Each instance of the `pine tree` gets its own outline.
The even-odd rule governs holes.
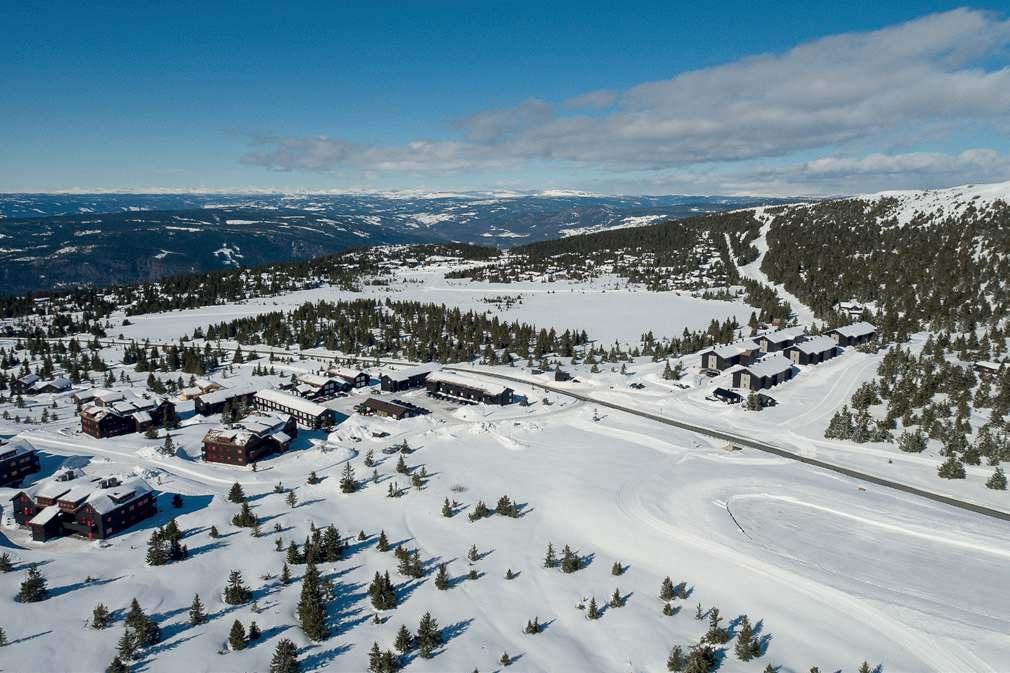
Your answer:
[[[3,647],[9,644],[5,629],[0,625],[0,647]]]
[[[945,462],[940,465],[938,469],[938,476],[945,479],[964,479],[966,475],[964,466],[960,460],[954,455],[950,455]]]
[[[400,653],[404,654],[412,649],[413,645],[413,637],[405,625],[401,625],[394,640],[394,646]]]
[[[615,561],[611,569],[611,574],[615,576],[620,576],[624,571],[623,567],[621,563],[617,561]]]
[[[467,557],[470,562],[477,562],[479,559],[479,553],[476,545],[472,545],[470,549],[468,550]]]
[[[385,574],[375,573],[375,577],[369,586],[368,591],[373,607],[378,610],[387,610],[395,608],[397,604],[397,599],[395,590],[390,579],[387,571]]]
[[[661,585],[661,589],[659,593],[659,599],[666,601],[671,601],[676,597],[675,588],[670,577],[668,575],[663,581]]]
[[[581,560],[570,548],[567,544],[563,547],[560,565],[562,572],[567,573],[571,573],[575,572],[581,568]]]
[[[228,496],[228,500],[234,503],[241,503],[245,501],[245,495],[241,485],[237,482],[235,482],[230,489]]]
[[[232,524],[238,527],[244,527],[255,528],[258,524],[257,518],[251,509],[250,505],[245,500],[241,504],[240,512],[233,517]]]
[[[251,642],[259,639],[261,635],[261,631],[256,622],[251,620],[247,635],[247,640]]]
[[[133,632],[127,627],[119,640],[117,646],[118,658],[124,661],[129,661],[133,659],[137,650],[137,644]]]
[[[683,671],[686,665],[686,658],[680,645],[675,645],[672,649],[667,661],[667,670],[674,673],[679,673]]]
[[[292,509],[296,507],[297,503],[297,497],[294,490],[290,490],[287,494],[286,501],[288,505]]]
[[[287,562],[283,562],[282,569],[280,576],[280,580],[283,585],[286,585],[290,583],[291,579],[290,571]]]
[[[110,620],[110,613],[104,604],[100,603],[94,608],[92,616],[91,623],[92,628],[99,630],[107,627]]]
[[[609,603],[610,607],[615,608],[621,607],[623,604],[623,600],[619,588],[616,588],[613,594]]]
[[[409,471],[405,462],[402,453],[398,458],[395,468],[396,472],[403,474],[408,474]]]
[[[240,571],[233,569],[230,573],[227,585],[224,591],[224,599],[227,604],[232,605],[239,605],[247,602],[252,598],[252,593],[250,589],[244,585],[243,579]]]
[[[432,616],[430,612],[426,612],[420,620],[416,636],[416,644],[419,650],[419,653],[422,658],[432,658],[435,648],[442,644],[442,638],[440,628],[436,619]]]
[[[447,590],[449,587],[449,580],[446,569],[446,564],[440,564],[434,582],[437,589],[442,590]]]
[[[297,648],[291,640],[287,639],[282,639],[276,646],[269,668],[269,673],[300,673],[301,669],[300,663],[297,658]]]
[[[13,570],[13,564],[10,555],[5,552],[0,555],[0,572],[9,572]]]
[[[545,555],[544,562],[544,568],[552,568],[556,566],[557,562],[554,550],[552,544],[549,541],[547,548]]]
[[[309,639],[315,641],[321,641],[328,637],[328,629],[326,623],[325,605],[320,584],[320,576],[315,564],[309,561],[302,582],[301,594],[297,610],[300,624],[304,632]]]
[[[219,538],[220,534],[215,525],[212,525],[209,532],[209,536],[213,539]]]
[[[199,596],[199,594],[195,594],[189,613],[189,618],[190,624],[194,626],[202,624],[206,621],[206,617],[203,605]]]
[[[737,641],[734,648],[737,656],[741,661],[749,661],[760,654],[760,646],[759,642],[755,636],[751,625],[747,616],[745,614],[741,619],[740,629],[737,635]]]
[[[105,669],[105,673],[129,673],[129,668],[119,656],[115,656],[109,666]]]
[[[511,663],[511,658],[507,651],[502,654],[500,661],[501,665],[505,667],[509,666]]]
[[[591,620],[596,620],[599,616],[599,610],[596,602],[595,597],[591,597],[588,607],[587,614],[587,618]]]
[[[511,568],[506,569],[505,578],[507,580],[511,580],[515,578],[516,574],[511,570]]]
[[[380,552],[387,552],[389,549],[389,542],[384,530],[380,530],[380,533],[377,542],[376,549]]]
[[[247,642],[246,630],[245,629],[240,621],[236,619],[233,623],[230,630],[228,639],[229,645],[233,651],[237,651],[245,649]]]
[[[146,557],[146,563],[151,566],[159,566],[168,562],[168,554],[162,534],[160,530],[153,530],[148,542],[148,547]]]
[[[342,493],[354,493],[357,489],[357,483],[354,471],[349,462],[346,462],[344,467],[340,481],[340,489]]]
[[[662,611],[665,616],[672,616],[674,613],[672,604],[668,602],[665,602]]]
[[[986,488],[997,490],[1007,490],[1007,479],[1001,466],[996,466],[995,470],[992,475],[986,483]]]
[[[447,518],[451,518],[453,515],[453,511],[448,498],[445,498],[442,508],[441,512],[443,517]]]
[[[22,582],[19,592],[15,597],[16,601],[24,603],[44,601],[48,596],[47,581],[43,574],[37,568],[34,564],[29,567],[26,577]]]

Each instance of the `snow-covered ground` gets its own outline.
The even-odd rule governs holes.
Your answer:
[[[745,613],[770,636],[764,656],[745,665],[728,651],[719,671],[759,671],[769,662],[785,671],[854,670],[865,658],[891,672],[1000,671],[1010,657],[1010,616],[1004,608],[1010,545],[998,523],[751,451],[729,453],[704,438],[611,410],[596,415],[591,405],[540,393],[518,385],[532,406],[456,408],[414,392],[397,395],[431,409],[431,415],[399,422],[356,416],[350,409],[368,390],[329,403],[350,416],[332,433],[302,433],[290,453],[261,463],[258,472],[192,460],[209,421],[186,420],[176,436],[184,455],[163,459],[152,450],[161,442],[134,436],[98,441],[80,434],[69,419],[25,433],[46,454],[43,475],[65,459],[94,475],[142,471],[161,492],[159,516],[103,544],[67,539],[37,545],[22,530],[6,529],[19,569],[0,576],[0,614],[12,644],[0,652],[7,669],[101,671],[112,657],[122,630],[121,617],[108,630],[95,632],[85,625],[97,602],[122,611],[134,596],[161,625],[165,640],[142,657],[140,668],[149,671],[264,671],[277,639],[293,638],[307,670],[363,671],[372,641],[389,648],[400,623],[414,629],[421,614],[430,610],[447,629],[448,643],[433,660],[413,659],[408,671],[496,670],[502,651],[519,658],[513,666],[522,671],[662,671],[671,645],[695,643],[706,627],[694,619],[695,605],[718,606],[727,620]],[[283,554],[274,551],[274,539],[303,541],[311,523],[321,527],[332,522],[346,535],[367,534],[344,561],[321,566],[336,585],[331,638],[315,646],[304,639],[295,616],[302,566],[294,566],[291,586],[277,584]],[[446,561],[454,587],[438,592],[430,575],[415,583],[397,575],[395,559],[374,549],[378,530],[420,552],[430,571]],[[192,558],[155,569],[144,565],[145,542],[152,528],[176,514]],[[431,475],[424,489],[387,499],[387,479],[408,485],[381,449],[405,438],[416,450],[406,461]],[[525,506],[517,521],[496,516],[471,524],[462,510],[449,520],[439,514],[444,497],[470,507],[481,499],[491,506],[506,493]],[[375,572],[388,570],[401,588],[401,603],[384,624],[374,624],[365,588]],[[260,539],[229,525],[237,507],[224,498],[232,482],[241,481],[263,525]],[[42,603],[21,605],[11,601],[28,562],[38,562],[55,595]],[[362,463],[367,448],[376,452],[380,482],[351,495],[340,494],[336,482],[348,459],[361,479],[371,473]],[[571,576],[541,567],[546,542],[574,548],[591,562]],[[232,620],[255,621],[265,633],[264,641],[243,652],[221,654]],[[255,591],[256,606],[227,607],[219,596],[230,569],[239,569]],[[667,575],[692,591],[674,616],[664,616],[656,593]],[[606,609],[600,621],[589,621],[575,605],[592,595],[603,605],[617,587],[627,599],[624,607]],[[189,627],[186,610],[198,592],[212,617],[206,625]],[[294,488],[300,504],[293,510],[272,489],[277,482]],[[467,580],[469,545],[479,548],[478,580]],[[524,635],[521,627],[534,616],[549,626],[539,636]],[[169,493],[184,494],[184,508],[172,510]],[[620,578],[609,574],[614,560],[629,567]],[[325,480],[311,487],[304,482],[311,469]],[[207,535],[211,524],[224,534],[216,541]],[[503,579],[507,568],[520,574],[513,580]]]
[[[733,316],[744,325],[754,309],[742,303],[698,299],[674,292],[653,292],[633,287],[614,277],[597,279],[591,283],[543,282],[492,283],[444,279],[444,269],[428,268],[421,270],[401,270],[388,286],[364,285],[361,293],[329,288],[300,291],[276,297],[249,300],[241,303],[130,317],[131,325],[110,331],[110,336],[121,334],[127,338],[162,339],[190,335],[196,327],[272,311],[287,310],[307,301],[330,300],[350,300],[373,297],[382,300],[429,302],[457,306],[463,310],[494,311],[502,320],[517,320],[556,330],[585,329],[591,337],[603,343],[637,343],[643,334],[651,329],[657,338],[680,336],[684,329],[705,329],[713,319],[722,321]],[[523,301],[507,308],[494,306],[483,300],[518,295]]]

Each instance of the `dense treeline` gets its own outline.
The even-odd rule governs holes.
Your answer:
[[[388,300],[384,303],[371,299],[349,301],[306,303],[288,312],[273,312],[211,325],[194,333],[194,338],[236,340],[247,345],[264,344],[275,346],[297,345],[303,348],[319,347],[360,356],[400,356],[415,361],[453,362],[470,360],[500,350],[525,358],[554,353],[567,357],[574,356],[576,347],[589,343],[585,331],[567,330],[559,335],[554,329],[538,329],[526,323],[501,321],[486,314],[427,303]]]

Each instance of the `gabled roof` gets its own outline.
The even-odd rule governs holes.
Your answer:
[[[752,339],[743,339],[732,343],[714,346],[702,351],[701,356],[711,352],[724,359],[735,357],[744,353],[751,352],[758,350],[758,344]]]
[[[794,340],[804,335],[804,329],[801,327],[794,327],[790,328],[786,328],[758,336],[758,339],[765,339],[772,343],[783,343],[787,341]]]
[[[46,507],[39,511],[28,523],[30,525],[44,525],[48,523],[60,513],[60,507],[55,504]]]
[[[876,333],[877,329],[874,325],[864,321],[858,322],[831,330],[831,331],[847,338],[856,338],[864,336],[868,336]]]
[[[198,398],[201,403],[211,405],[224,402],[235,397],[251,395],[257,393],[258,387],[252,384],[245,384],[230,388],[224,388],[203,394],[199,395]]]
[[[761,378],[772,376],[783,373],[790,370],[793,364],[789,359],[780,354],[776,353],[768,356],[753,364],[741,368],[747,371],[753,376]]]
[[[265,389],[257,392],[255,398],[274,403],[290,409],[296,410],[314,416],[320,416],[330,411],[328,408],[296,396],[291,395],[272,389]]]
[[[405,381],[413,377],[430,373],[437,371],[441,368],[441,364],[432,362],[416,366],[402,369],[394,372],[384,372],[381,376],[394,381]]]
[[[368,372],[363,370],[347,368],[345,367],[330,367],[327,371],[330,375],[345,379],[346,380],[354,380],[360,375],[364,374],[365,376],[369,376]]]
[[[479,391],[490,396],[497,396],[510,389],[501,385],[484,381],[476,378],[472,378],[463,374],[451,373],[444,371],[438,371],[429,374],[427,381],[441,382],[468,388]]]
[[[794,349],[807,354],[813,354],[827,352],[837,347],[835,341],[827,336],[822,335],[812,337],[797,343],[789,348]]]
[[[86,504],[90,506],[100,515],[108,513],[142,496],[152,492],[151,488],[143,479],[133,478],[110,488],[95,490],[88,498]]]
[[[255,438],[261,438],[274,435],[281,432],[288,423],[289,417],[266,413],[250,414],[250,415],[229,426],[217,426],[209,430],[204,437],[204,441],[219,442],[226,442],[240,446],[245,446]]]
[[[8,460],[36,451],[35,447],[27,440],[21,438],[17,438],[6,444],[0,444],[0,460]]]
[[[297,379],[299,382],[307,384],[316,388],[320,388],[335,380],[331,377],[308,373],[298,374]]]

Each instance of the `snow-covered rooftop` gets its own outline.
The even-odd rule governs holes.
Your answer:
[[[760,377],[774,376],[788,371],[792,368],[793,364],[789,359],[780,354],[775,354],[769,355],[754,363],[745,367],[753,376]]]
[[[326,407],[312,402],[296,396],[291,395],[272,389],[265,389],[257,392],[255,396],[256,398],[276,404],[314,416],[319,416],[329,411]]]
[[[480,391],[487,395],[494,396],[502,394],[507,388],[501,385],[460,374],[443,371],[436,371],[429,375],[428,380],[456,385],[465,387]]]
[[[873,325],[865,321],[861,321],[844,326],[831,330],[842,336],[849,338],[853,338],[871,335],[875,333],[878,329]]]

